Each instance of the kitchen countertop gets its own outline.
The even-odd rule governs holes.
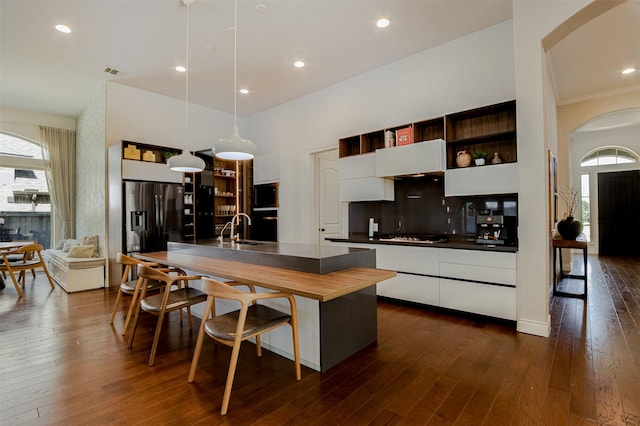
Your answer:
[[[381,241],[375,238],[371,240],[365,237],[350,237],[346,238],[326,238],[326,240],[335,242],[346,243],[371,244],[396,245],[415,247],[438,248],[473,250],[483,251],[506,252],[516,252],[518,251],[517,247],[505,246],[498,246],[478,244],[475,243],[475,239],[471,240],[459,239],[454,239],[443,242],[426,243],[422,242],[400,241]]]
[[[305,272],[324,274],[352,267],[360,267],[375,268],[375,252],[369,249],[331,246],[315,244],[302,244],[249,241],[245,240],[240,243],[220,242],[217,239],[198,241],[197,244],[173,242],[168,242],[168,251],[174,251],[186,254],[209,257]]]

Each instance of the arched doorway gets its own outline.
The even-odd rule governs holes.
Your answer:
[[[569,149],[572,168],[571,181],[581,189],[580,216],[585,226],[585,234],[590,242],[590,252],[605,255],[640,255],[640,250],[635,242],[640,235],[640,166],[640,137],[640,108],[631,108],[600,115],[584,123],[571,132]]]

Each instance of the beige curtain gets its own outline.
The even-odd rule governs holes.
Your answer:
[[[61,239],[75,238],[75,195],[76,161],[76,135],[75,131],[49,127],[40,125],[40,138],[45,169],[45,174],[49,188],[50,195],[56,216],[60,219],[61,226],[60,232],[55,234]]]

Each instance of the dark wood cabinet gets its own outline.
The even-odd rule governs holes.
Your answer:
[[[456,168],[455,160],[458,152],[465,151],[472,155],[480,151],[485,152],[488,156],[486,160],[488,165],[496,153],[501,158],[503,163],[517,163],[516,118],[515,100],[503,103],[482,107],[445,116],[446,125],[447,169]]]

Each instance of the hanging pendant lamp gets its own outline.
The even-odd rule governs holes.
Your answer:
[[[189,133],[188,130],[188,108],[189,104],[188,99],[189,88],[188,84],[189,64],[189,8],[192,3],[193,5],[194,0],[182,0],[187,7],[187,26],[186,45],[185,84],[186,88],[185,101],[185,148],[181,154],[172,157],[168,159],[167,164],[171,170],[179,172],[201,172],[205,167],[204,160],[191,154],[188,148]]]
[[[254,158],[257,148],[255,144],[250,140],[244,139],[240,137],[237,122],[237,31],[237,0],[234,0],[234,25],[233,29],[234,33],[234,124],[233,133],[227,138],[220,138],[218,143],[215,144],[212,150],[214,154],[217,158],[228,160],[248,160]]]

